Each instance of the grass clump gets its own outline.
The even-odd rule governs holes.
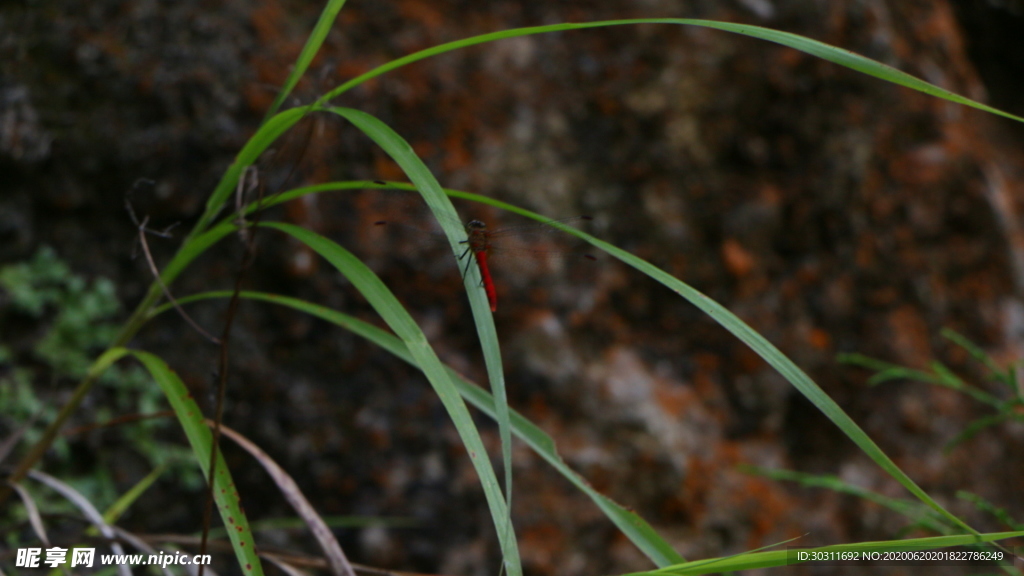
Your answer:
[[[516,434],[595,503],[605,515],[657,568],[643,574],[696,574],[787,565],[790,561],[784,552],[759,550],[730,557],[688,562],[650,525],[638,515],[600,494],[560,459],[553,439],[508,407],[500,345],[487,298],[480,288],[479,270],[468,266],[465,285],[487,370],[487,386],[467,382],[442,361],[415,320],[380,278],[353,254],[329,238],[292,224],[261,221],[261,211],[279,200],[323,192],[378,187],[415,190],[437,218],[456,256],[463,251],[467,232],[448,223],[460,221],[449,197],[457,196],[539,220],[550,218],[483,196],[445,189],[403,136],[377,118],[361,110],[329,105],[330,101],[369,80],[424,59],[504,39],[572,30],[644,24],[702,27],[777,43],[907,88],[1020,121],[1016,117],[955,94],[880,63],[836,47],[785,32],[735,23],[671,18],[557,24],[492,32],[436,46],[393,60],[345,82],[307,106],[277,111],[310,64],[345,2],[329,1],[265,122],[238,153],[177,252],[126,321],[118,326],[110,320],[118,310],[112,284],[99,280],[89,283],[75,276],[49,252],[0,273],[5,291],[22,313],[50,325],[29,352],[46,370],[27,365],[23,350],[5,351],[10,376],[23,383],[11,387],[12,416],[21,421],[40,413],[39,429],[11,476],[11,483],[22,482],[51,446],[58,444],[62,428],[83,410],[83,401],[97,383],[110,386],[115,398],[107,406],[129,406],[143,413],[169,404],[211,489],[206,521],[215,508],[227,529],[230,545],[244,574],[262,575],[262,566],[237,488],[219,451],[221,399],[213,417],[213,432],[181,380],[158,354],[126,348],[140,328],[158,316],[160,301],[190,264],[214,244],[242,230],[250,243],[254,233],[284,235],[315,252],[352,283],[390,329],[391,334],[324,307],[280,295],[242,293],[240,275],[234,290],[196,296],[229,298],[229,318],[220,338],[219,399],[225,398],[232,312],[242,297],[271,302],[328,320],[376,343],[422,371],[452,420],[482,486],[503,558],[502,569],[510,576],[523,574],[512,517],[511,435]],[[703,311],[761,356],[847,436],[866,455],[913,496],[904,508],[948,531],[940,537],[838,545],[825,548],[920,549],[998,541],[1024,532],[981,534],[936,501],[910,478],[825,391],[774,345],[722,305],[658,267],[614,245],[580,231],[565,230],[662,285]],[[293,126],[312,113],[341,118],[387,154],[403,172],[409,182],[337,182],[318,187],[247,196],[246,176],[263,153]],[[331,560],[333,574],[353,572],[332,535],[282,471],[257,450],[249,450],[272,474]],[[501,443],[502,483],[466,403],[474,404],[497,421]],[[930,381],[960,389],[1010,415],[1017,405],[973,389],[935,366]],[[79,380],[68,398],[42,400],[36,396],[37,382],[47,377]],[[142,364],[125,367],[114,363],[130,357]],[[152,452],[157,443],[141,443],[139,450]]]

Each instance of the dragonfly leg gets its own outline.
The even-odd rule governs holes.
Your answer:
[[[465,279],[468,275],[468,271],[474,260],[473,258],[469,258],[463,271],[463,276]],[[465,259],[470,253],[472,249],[472,246],[467,246],[466,250],[459,256],[459,260]]]

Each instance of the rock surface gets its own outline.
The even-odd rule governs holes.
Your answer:
[[[342,97],[337,103],[372,113],[404,136],[445,186],[479,192],[557,217],[593,213],[592,232],[674,274],[735,312],[807,371],[924,489],[983,531],[1005,529],[955,498],[957,489],[979,493],[1022,519],[1020,451],[1024,435],[1019,427],[997,427],[944,455],[941,447],[986,411],[960,394],[918,383],[867,387],[867,372],[835,363],[837,352],[858,352],[918,368],[937,358],[984,387],[979,369],[937,334],[953,327],[1007,362],[1024,352],[1024,234],[1019,225],[1024,128],[999,118],[896,87],[774,44],[696,27],[643,25],[527,37],[476,47],[399,69]],[[625,267],[604,260],[586,284],[560,284],[539,274],[508,280],[496,319],[505,347],[511,404],[555,437],[567,461],[601,491],[644,516],[687,558],[733,554],[806,534],[801,546],[894,538],[907,521],[862,500],[750,476],[736,468],[743,464],[829,474],[896,498],[906,495],[759,357],[677,295]],[[78,271],[114,279],[129,307],[139,300],[151,277],[143,261],[130,259],[135,231],[122,200],[140,177],[156,182],[133,193],[132,204],[157,227],[193,224],[218,178],[261,119],[320,10],[314,3],[238,1],[232,2],[53,2],[0,7],[0,260],[10,263],[50,244]],[[479,484],[437,398],[412,370],[340,329],[266,305],[245,304],[237,321],[226,423],[246,434],[292,472],[321,514],[411,516],[418,528],[340,530],[350,559],[390,569],[451,574],[494,574],[498,552]],[[1013,113],[1024,113],[1020,4],[869,1],[603,2],[596,8],[580,4],[404,0],[346,5],[299,97],[302,102],[376,65],[436,44],[503,28],[569,21],[668,16],[721,19],[782,29],[843,47]],[[642,570],[651,565],[567,482],[519,445],[516,449],[516,524],[528,573],[566,576]],[[323,194],[271,214],[356,246],[418,316],[445,361],[480,382],[485,375],[454,266],[431,266],[365,245],[360,234],[375,217],[356,195]],[[247,286],[309,299],[367,319],[375,316],[345,282],[303,248],[266,231]],[[320,119],[291,184],[339,179],[404,179],[399,169],[350,126]],[[139,346],[160,352],[202,399],[208,399],[217,350],[168,314],[140,333]],[[196,532],[202,514],[167,487],[140,506],[127,525],[138,532]],[[173,286],[179,295],[231,286],[241,250],[233,240],[205,257]],[[291,514],[257,465],[228,448],[252,519]],[[190,308],[203,326],[218,327],[224,307],[210,303]],[[286,148],[265,169],[269,180],[292,171]],[[311,554],[308,538],[295,533],[274,545]],[[156,260],[165,263],[177,244],[151,239]],[[484,423],[485,437],[497,455],[497,430]]]

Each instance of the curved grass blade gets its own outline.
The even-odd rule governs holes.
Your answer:
[[[958,490],[956,494],[957,498],[964,500],[972,504],[978,510],[990,514],[1003,524],[1014,530],[1024,530],[1024,524],[1015,520],[1005,508],[999,507],[988,501],[979,495],[963,490]]]
[[[793,34],[753,26],[702,20],[674,19],[639,19],[565,24],[516,29],[482,35],[430,48],[391,62],[349,81],[321,97],[316,106],[370,79],[410,63],[457,49],[503,39],[535,34],[630,24],[670,24],[704,26],[758,38],[785,45],[881,79],[951,101],[1023,122],[1024,119],[974,101],[930,84],[903,72],[851,52]],[[206,209],[187,239],[191,240],[203,232],[222,207],[225,200],[237,184],[240,175],[266,147],[271,141],[314,108],[305,107],[279,113],[266,122],[246,146],[221,180],[208,202]],[[77,406],[94,381],[88,377],[83,379],[71,400],[65,404],[57,420],[48,427],[43,436],[20,462],[11,478],[16,482],[34,465],[53,441],[60,426],[66,418]],[[141,326],[141,322],[160,295],[159,283],[155,283],[114,340],[112,348],[123,346]],[[0,488],[0,502],[7,496],[6,488]]]
[[[326,556],[331,573],[336,576],[355,576],[353,569],[336,538],[324,521],[305,497],[291,476],[272,459],[269,455],[243,435],[221,423],[221,433],[243,448],[258,461],[272,478],[282,493],[306,524]],[[213,423],[208,421],[208,425]]]
[[[385,183],[381,181],[366,181],[338,181],[306,186],[282,191],[273,195],[247,204],[242,211],[244,215],[249,215],[257,211],[266,209],[308,195],[328,192],[350,190],[381,189],[381,190],[398,189],[410,191],[416,191],[416,187],[412,185],[399,183]],[[211,228],[211,230],[234,219],[234,215],[223,219]],[[447,195],[449,189],[442,189]]]
[[[346,0],[329,0],[326,5],[292,68],[291,72],[265,115],[264,123],[275,114],[290,94],[312,62],[334,23],[337,16]]]
[[[167,468],[166,463],[156,468],[119,498],[104,512],[104,519],[111,524],[115,523],[140,496],[152,485]]]
[[[949,328],[943,328],[939,333],[945,338],[964,349],[978,362],[982,364],[994,375],[1001,378],[1006,378],[1009,374],[997,365],[991,356],[975,344],[965,337],[954,330]]]
[[[390,71],[417,61],[463,48],[504,39],[547,33],[627,25],[648,24],[663,24],[688,25],[715,29],[756,38],[785,46],[886,81],[940,98],[1021,122],[1024,118],[999,110],[931,84],[897,69],[849,51],[795,34],[751,25],[696,19],[666,18],[597,21],[584,23],[569,23],[512,29],[475,36],[429,48],[389,62],[348,81],[327,93],[322,99],[331,99],[368,80]]]
[[[288,234],[322,256],[344,275],[369,302],[391,329],[404,341],[417,365],[424,373],[448,412],[468,452],[482,484],[503,552],[505,568],[510,576],[521,576],[522,572],[518,549],[511,526],[510,514],[478,431],[467,408],[429,342],[413,319],[381,280],[355,256],[334,242],[301,227],[283,223],[262,223],[261,226],[278,230]]]
[[[915,524],[944,535],[955,534],[945,517],[941,517],[932,509],[917,501],[892,498],[864,488],[850,484],[833,475],[819,475],[781,469],[773,469],[742,465],[738,468],[744,472],[779,481],[793,481],[807,487],[823,488],[839,493],[851,495],[857,498],[875,503],[906,517]]]
[[[436,55],[458,49],[503,39],[536,34],[631,24],[668,24],[701,26],[749,36],[781,44],[881,79],[938,97],[1019,121],[1023,119],[950,92],[891,67],[845,50],[790,33],[754,26],[704,20],[684,19],[637,19],[563,24],[515,29],[476,36],[427,49],[388,63],[349,81],[323,96],[316,106],[370,79],[402,66]],[[239,176],[274,139],[314,107],[307,107],[284,112],[272,117],[245,147],[211,196],[205,211],[189,239],[204,231],[236,184]],[[418,180],[404,163],[403,167],[417,185],[432,209],[442,205],[437,193],[436,181],[424,170],[426,178]],[[153,289],[127,325],[128,334],[134,329],[139,315],[144,315],[157,296]],[[330,4],[318,24],[317,31],[325,31],[333,17],[326,15],[340,5]],[[478,304],[472,303],[482,339],[489,338],[482,315],[476,312]],[[309,43],[296,69],[300,68],[322,40]],[[500,407],[503,395],[491,373],[492,386],[496,386]],[[409,158],[416,158],[410,150],[394,148]],[[495,349],[485,345],[485,355],[493,353]],[[423,164],[417,161],[412,168],[418,171]],[[116,341],[127,341],[123,332]],[[377,131],[378,136],[387,136],[386,132]],[[366,132],[380,142],[371,130]],[[499,417],[500,428],[504,419]],[[488,361],[488,371],[493,365]],[[342,109],[334,109],[340,115]]]
[[[204,214],[193,231],[193,235],[202,232],[221,207],[236,185],[239,175],[282,133],[309,112],[321,108],[321,104],[369,80],[401,67],[427,58],[456,50],[499,40],[539,34],[615,26],[645,24],[689,25],[716,29],[752,37],[783,45],[886,81],[950,101],[1022,122],[1024,118],[1007,113],[933,85],[897,69],[846,50],[791,33],[750,25],[695,19],[660,18],[599,21],[584,23],[569,23],[513,29],[480,35],[432,47],[389,62],[348,81],[323,95],[315,105],[290,110],[277,114],[267,121],[242,150],[211,196]],[[332,0],[317,25],[316,34],[323,33],[341,6],[337,0]],[[306,52],[315,50],[323,40],[310,41],[296,66],[296,71],[313,58]],[[284,95],[289,91],[287,83]]]
[[[69,485],[52,476],[37,470],[33,470],[28,473],[29,477],[46,485],[59,493],[78,508],[82,513],[99,531],[104,537],[111,541],[110,546],[113,554],[124,555],[124,550],[116,540],[116,535],[114,531],[95,507],[85,496]],[[123,564],[117,566],[117,572],[123,576],[131,576],[132,572],[129,566]]]
[[[32,495],[18,483],[8,483],[17,494],[22,501],[25,507],[27,517],[32,528],[36,535],[47,547],[51,546],[41,515]]]
[[[551,225],[581,239],[657,281],[695,305],[751,348],[783,376],[824,414],[867,455],[920,500],[962,529],[973,534],[978,534],[975,530],[937,503],[894,463],[868,435],[801,369],[766,339],[726,308],[699,291],[646,261],[580,230],[556,224]],[[464,192],[457,193],[451,192],[453,196],[483,203],[539,221],[548,221],[545,216],[491,198]]]
[[[990,427],[996,426],[1004,422],[1014,420],[1021,420],[1021,415],[1017,414],[1010,410],[983,417],[974,421],[945,445],[943,449],[943,454],[948,454],[958,445],[971,439],[982,431]]]
[[[890,459],[845,412],[798,367],[773,345],[724,307],[693,288],[645,261],[579,230],[553,225],[586,241],[656,280],[687,299],[748,345],[786,378],[827,416],[863,451],[920,500],[962,529],[974,533],[973,529],[939,505],[901,470]],[[484,203],[535,220],[546,222],[549,218],[521,208],[477,194],[446,189],[445,193],[453,197]],[[306,190],[312,193],[342,188],[342,182]],[[402,189],[412,189],[409,185],[393,183],[387,186]],[[363,183],[352,183],[355,188]]]
[[[123,325],[111,344],[110,349],[120,348],[126,345],[141,327],[150,311],[162,295],[164,287],[169,286],[186,265],[222,236],[209,233],[208,227],[224,206],[225,202],[235,190],[240,177],[275,140],[313,110],[312,106],[289,109],[277,114],[263,124],[248,141],[225,172],[206,204],[204,211],[195,225],[183,241],[182,245],[160,276],[160,280],[152,283],[147,293]],[[45,450],[56,436],[56,427],[51,425],[43,439],[34,450]],[[75,396],[65,405],[64,410],[73,411],[81,400],[78,389]],[[30,467],[40,457],[34,452],[22,460],[22,467]],[[80,383],[81,396],[88,392],[94,381],[88,377]]]
[[[191,261],[218,240],[236,228],[225,221],[204,232],[196,233],[206,227],[223,205],[242,171],[255,160],[270,143],[307,113],[313,107],[305,107],[286,111],[274,116],[249,142],[229,169],[208,202],[207,208],[190,237],[160,275],[164,285],[169,285]],[[416,184],[433,212],[447,215],[439,218],[456,254],[462,251],[460,242],[466,239],[465,231],[448,223],[459,221],[453,206],[433,176],[407,143],[388,127],[371,116],[355,110],[340,108],[329,109],[354,123],[390,154]],[[506,509],[510,509],[512,492],[510,432],[504,378],[496,332],[485,296],[480,290],[468,290],[469,297],[491,384],[498,400],[498,422],[505,471]],[[468,285],[475,286],[480,284],[479,272],[476,267],[469,267]],[[509,516],[507,534],[514,534]],[[505,541],[501,547],[507,549],[515,546]],[[149,297],[155,299],[157,292],[152,288]]]
[[[199,220],[186,239],[185,246],[198,235],[205,231],[208,225],[223,207],[226,201],[235,190],[241,174],[258,159],[265,150],[284,133],[313,110],[313,106],[305,106],[291,109],[278,113],[264,123],[254,135],[250,138],[222,177],[214,191],[209,198],[205,209]]]
[[[668,575],[689,576],[705,574],[715,574],[741,570],[751,570],[784,566],[796,564],[794,556],[799,552],[855,552],[916,551],[968,545],[1024,536],[1024,531],[991,533],[973,535],[960,535],[874,542],[865,542],[827,546],[816,548],[803,548],[750,553],[727,557],[702,560],[649,571],[632,573],[622,576],[663,576]]]
[[[937,361],[930,362],[930,367],[940,380],[939,385],[958,391],[965,393],[980,402],[988,404],[998,410],[1005,403],[998,398],[973,385],[969,384],[942,363]]]
[[[941,363],[933,361],[929,366],[933,372],[928,372],[886,362],[855,353],[845,353],[837,355],[838,362],[857,366],[876,371],[874,375],[869,378],[868,384],[875,385],[894,380],[911,380],[946,387],[969,395],[980,402],[988,404],[998,410],[1004,403],[996,397],[966,382]]]
[[[399,165],[422,196],[448,238],[454,255],[458,256],[464,252],[467,235],[465,229],[456,223],[461,221],[450,199],[433,175],[407,142],[387,125],[367,113],[347,108],[334,107],[326,109],[348,120],[368,136]],[[499,343],[490,304],[483,290],[476,287],[483,285],[478,266],[469,266],[464,269],[469,272],[465,282],[477,333],[480,340],[489,382],[496,401],[496,419],[499,429],[505,485],[506,509],[511,509],[512,497],[511,437],[505,380]],[[510,516],[507,528],[499,533],[515,538]],[[501,544],[503,549],[514,549],[514,543],[509,542]]]
[[[666,566],[686,561],[642,518],[595,490],[586,480],[566,464],[558,452],[555,442],[550,436],[513,409],[510,413],[512,432],[593,501],[612,522],[657,566]],[[407,363],[417,365],[405,344],[393,335],[363,321],[329,308],[291,297],[266,293],[243,291],[241,297],[289,307],[332,323],[376,344]],[[449,376],[463,398],[492,418],[496,419],[495,401],[490,393],[464,378],[452,369],[446,367]],[[232,293],[228,291],[202,293],[178,299],[179,304],[214,298],[230,298]],[[169,303],[154,310],[154,315],[171,309]]]
[[[786,378],[846,434],[859,448],[916,497],[941,515],[968,532],[976,533],[972,528],[943,508],[909,478],[867,435],[860,427],[797,366],[768,341],[728,310],[700,292],[649,263],[610,244],[574,228],[551,224],[553,226],[582,239],[659,282],[691,302],[748,345]],[[542,222],[551,221],[547,217],[498,200],[467,192],[445,189],[444,192],[450,196],[486,204]],[[341,182],[308,190],[312,193],[343,188]],[[409,185],[393,183],[387,187],[403,189],[412,189]]]
[[[209,477],[212,436],[206,425],[201,411],[180,379],[161,358],[148,352],[132,350],[132,354],[145,366],[166,396],[184,431],[205,477]],[[263,571],[247,519],[240,505],[241,498],[221,454],[218,451],[214,481],[214,497],[243,574],[247,576],[263,576]]]
[[[874,386],[888,381],[901,379],[912,380],[939,385],[939,378],[930,373],[875,359],[859,353],[841,353],[836,356],[836,362],[857,366],[877,372],[869,378],[868,384]]]
[[[265,122],[239,153],[235,161],[227,170],[208,200],[206,208],[196,224],[183,242],[183,248],[190,246],[192,240],[203,233],[222,208],[225,201],[235,188],[240,176],[276,138],[302,118],[313,108],[306,107],[286,111],[275,115]],[[61,426],[76,409],[96,381],[91,373],[80,381],[73,395],[63,406],[56,419],[47,427],[42,436],[18,464],[9,479],[14,482],[19,481],[39,460],[55,439]],[[162,290],[159,282],[153,282],[149,290],[111,342],[108,351],[124,347],[139,329],[150,309],[160,297]],[[315,36],[325,35],[344,0],[331,0],[321,17]],[[322,38],[312,39],[303,52],[311,61],[312,55],[322,42]],[[8,497],[9,489],[4,485],[0,485],[0,504]],[[182,254],[180,249],[175,259]]]

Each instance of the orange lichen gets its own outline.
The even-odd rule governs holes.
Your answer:
[[[826,351],[831,348],[831,338],[829,334],[820,328],[813,328],[808,332],[807,337],[808,343],[817,350]]]
[[[734,276],[740,278],[748,275],[753,269],[755,265],[755,260],[752,254],[743,247],[737,240],[730,238],[723,243],[721,249],[721,255],[728,271]]]

